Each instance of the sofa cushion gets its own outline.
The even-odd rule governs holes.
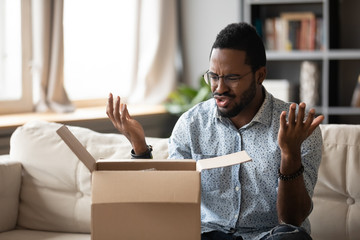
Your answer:
[[[16,224],[18,211],[19,195],[21,180],[21,163],[11,162],[8,155],[0,156],[0,216],[0,232],[11,230],[15,228]]]
[[[309,218],[312,226],[312,235],[314,239],[322,240],[323,239],[360,239],[360,189],[359,185],[360,181],[360,125],[343,125],[330,124],[326,125],[321,125],[321,129],[323,138],[323,154],[320,166],[318,178],[313,197],[314,207],[313,211]]]
[[[26,124],[15,131],[12,136],[10,153],[11,159],[21,162],[23,167],[23,182],[21,188],[18,225],[29,229],[53,231],[89,233],[90,229],[91,180],[91,174],[88,170],[55,132],[62,124],[34,121]],[[101,134],[84,128],[68,126],[70,130],[96,159],[103,158],[124,159],[130,158],[131,145],[123,135],[117,134]],[[167,158],[167,139],[147,138],[147,143],[154,145],[154,158]]]

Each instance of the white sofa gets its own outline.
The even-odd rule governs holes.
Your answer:
[[[90,233],[91,175],[87,169],[76,157],[55,132],[61,125],[56,123],[38,122],[29,122],[15,131],[11,138],[11,149],[9,155],[0,156],[0,240],[71,240],[91,240]],[[314,210],[310,217],[312,228],[312,235],[314,239],[360,239],[360,125],[321,125],[324,140],[323,157],[314,196]],[[124,136],[117,134],[101,134],[82,127],[68,127],[95,158],[109,158],[126,159],[130,158],[130,146]],[[148,138],[148,143],[154,146],[154,158],[163,159],[167,157],[167,139],[153,138]]]

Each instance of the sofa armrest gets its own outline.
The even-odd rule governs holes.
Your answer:
[[[16,225],[18,212],[19,200],[19,195],[21,184],[21,172],[22,170],[21,163],[12,161],[8,155],[0,155],[0,217],[0,232],[2,232],[14,229]]]

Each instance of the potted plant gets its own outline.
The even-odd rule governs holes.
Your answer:
[[[182,84],[177,87],[177,89],[169,94],[168,99],[165,103],[165,107],[169,113],[173,114],[178,116],[185,112],[197,104],[208,99],[212,96],[210,86],[205,82],[203,76],[200,79],[200,87],[197,89],[185,84]]]

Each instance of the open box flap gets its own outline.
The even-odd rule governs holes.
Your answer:
[[[229,166],[238,164],[246,162],[252,160],[245,151],[241,151],[236,153],[235,153],[213,158],[198,160],[197,163],[197,170],[200,171],[207,169],[211,169],[216,168]]]
[[[63,140],[72,151],[84,164],[92,173],[96,168],[96,161],[93,157],[80,142],[64,124],[63,126],[59,128],[56,132]]]
[[[92,200],[92,204],[125,203],[200,203],[200,173],[197,171],[122,171],[120,175],[117,171],[95,171],[92,184],[93,185]]]
[[[64,124],[63,126],[58,129],[57,133],[74,153],[85,165],[91,172],[95,171],[97,168],[96,160],[93,157]],[[229,166],[251,161],[251,159],[245,151],[208,159],[198,160],[196,163],[196,169],[201,172],[202,170]],[[187,167],[191,168],[185,170],[192,170],[193,167],[194,166],[188,163],[184,163]],[[180,166],[179,163],[174,162],[168,164],[169,166],[172,164],[176,167]],[[98,163],[100,170],[105,164]],[[149,165],[151,164],[151,160],[147,160]],[[111,162],[106,164],[111,165]],[[133,162],[137,161],[131,160]]]

